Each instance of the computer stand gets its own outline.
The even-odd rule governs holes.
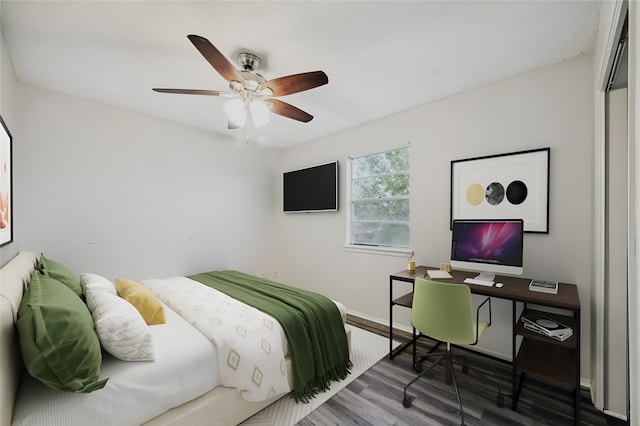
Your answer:
[[[480,274],[475,277],[474,278],[474,279],[482,281],[490,282],[494,282],[495,280],[495,274],[490,272],[481,272]]]

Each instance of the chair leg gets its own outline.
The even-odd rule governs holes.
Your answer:
[[[443,359],[446,360],[446,353],[434,353],[430,356],[441,356],[431,364],[427,369],[423,371],[410,382],[406,385],[404,389],[403,401],[403,406],[406,408],[410,407],[413,400],[413,397],[408,396],[407,393],[408,388],[412,385],[418,380],[425,375],[441,362]]]
[[[466,373],[469,369],[467,361],[465,356],[464,355],[456,354],[452,354],[453,360],[458,362],[462,367],[462,371]]]
[[[419,358],[416,358],[415,354],[414,356],[414,370],[418,373],[422,372],[421,371],[421,366],[422,362],[429,358],[434,356],[438,354],[434,352],[445,342],[437,341],[435,345],[431,347],[427,353]],[[441,352],[439,353],[443,353],[445,352]]]
[[[502,407],[504,406],[504,397],[507,396],[508,397],[512,395],[503,393],[499,385],[492,379],[483,373],[477,370],[472,368],[470,369],[465,357],[458,355],[453,356],[453,361],[459,363],[462,367],[462,371],[466,373],[469,372],[476,375],[484,380],[484,381],[493,383],[498,390],[498,394],[496,400],[497,406]]]
[[[431,356],[441,355],[438,359],[429,366],[429,368],[423,371],[408,384],[404,387],[404,394],[402,402],[404,407],[406,408],[410,407],[414,398],[407,395],[407,391],[409,387],[426,374],[442,361],[444,358],[446,366],[450,371],[459,406],[459,409],[461,417],[461,425],[464,426],[464,413],[461,399],[457,383],[453,366],[453,354],[448,343],[446,352],[443,353],[431,354]]]
[[[454,362],[459,363],[462,367],[464,372],[470,371],[465,357],[453,353],[451,349],[451,345],[447,343],[447,348],[445,352],[435,353],[428,354],[420,358],[419,363],[425,359],[436,356],[441,356],[437,360],[432,363],[429,368],[423,371],[408,384],[404,387],[403,406],[406,408],[410,407],[414,398],[407,395],[408,388],[430,371],[444,359],[446,364],[445,367],[450,373],[458,402],[461,419],[461,425],[464,426],[464,411],[458,386],[454,369]],[[504,406],[504,395],[498,385],[498,391],[497,406]],[[471,370],[486,381],[496,383],[479,371],[475,370]]]
[[[461,418],[461,425],[464,426],[464,413],[458,386],[457,383],[454,369],[453,368],[453,360],[451,352],[449,352],[447,356],[447,361],[449,365],[454,388],[455,390],[459,406]]]
[[[413,399],[407,395],[407,388],[437,365],[443,358],[445,361],[445,369],[449,371],[450,373],[458,402],[460,415],[461,415],[461,425],[464,426],[464,413],[460,394],[455,375],[453,363],[453,354],[450,348],[450,344],[447,344],[447,349],[442,356],[427,369],[415,378],[404,389],[403,405],[406,409],[411,406]]]

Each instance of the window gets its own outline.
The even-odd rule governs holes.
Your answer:
[[[410,235],[409,215],[410,209],[409,166],[409,146],[402,148],[349,159],[350,172],[349,177],[350,190],[348,202],[349,206],[348,219],[348,239],[347,244],[351,246],[360,246],[405,248],[409,247]]]

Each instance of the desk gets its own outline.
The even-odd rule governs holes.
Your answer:
[[[501,288],[468,284],[472,293],[512,301],[512,410],[516,410],[519,397],[525,378],[529,376],[534,379],[541,380],[561,388],[574,391],[574,416],[576,425],[580,424],[580,303],[576,284],[559,283],[558,295],[530,291],[528,287],[530,279],[502,276],[496,276],[495,282],[501,282],[505,285]],[[517,303],[523,303],[523,314],[535,312],[529,305],[550,307],[569,311],[572,316],[545,314],[574,328],[574,334],[563,343],[524,329],[517,315]],[[416,334],[414,329],[414,338],[399,347],[394,351],[392,346],[393,334],[393,306],[411,308],[413,299],[413,291],[393,299],[393,282],[398,281],[414,284],[416,277],[423,278],[428,269],[439,269],[434,267],[418,266],[414,272],[402,271],[390,275],[389,288],[390,312],[390,359],[413,344],[414,366],[416,361],[415,344]],[[465,278],[476,276],[477,272],[451,271],[452,279],[434,279],[433,281],[456,283],[463,283]],[[516,336],[522,336],[523,340],[519,352],[516,348]]]

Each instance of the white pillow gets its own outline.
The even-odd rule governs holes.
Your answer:
[[[96,291],[105,291],[114,295],[118,294],[114,283],[99,275],[88,273],[80,273],[80,284],[88,307],[91,314],[95,309],[95,305],[89,295],[89,289]]]
[[[153,361],[155,357],[152,336],[146,323],[136,308],[125,300],[119,297],[113,283],[99,275],[82,273],[80,278],[86,300],[94,321],[97,333],[103,348],[112,355],[124,361]]]

